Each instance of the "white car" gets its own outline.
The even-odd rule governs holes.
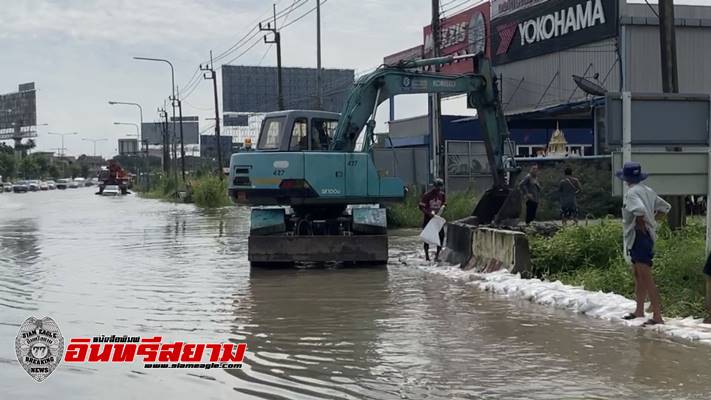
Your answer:
[[[120,190],[118,185],[106,185],[103,190],[101,194],[104,196],[117,196],[121,194]]]
[[[56,184],[53,180],[49,180],[45,182],[47,185],[49,190],[55,190],[56,188]]]
[[[78,188],[79,186],[78,182],[74,181],[69,181],[67,186],[69,189]]]
[[[47,182],[40,182],[39,184],[39,188],[41,191],[45,191],[49,190],[49,186]]]

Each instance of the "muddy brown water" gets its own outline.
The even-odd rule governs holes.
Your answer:
[[[127,398],[206,399],[237,398],[303,399],[572,398],[707,398],[711,392],[711,346],[673,340],[640,330],[494,295],[418,268],[411,255],[420,246],[411,231],[395,232],[391,240],[391,264],[384,268],[251,271],[246,260],[247,209],[234,207],[208,212],[189,205],[175,205],[133,197],[105,198],[94,196],[92,188],[74,190],[0,195],[0,399],[123,399]],[[65,337],[109,335],[163,336],[167,340],[198,342],[245,341],[248,345],[247,357],[242,370],[145,370],[139,362],[124,364],[62,364],[44,383],[35,383],[17,363],[13,342],[20,325],[27,317],[47,315],[57,320]]]

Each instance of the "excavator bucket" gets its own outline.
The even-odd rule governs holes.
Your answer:
[[[492,224],[496,225],[505,224],[511,225],[519,218],[521,210],[522,195],[518,189],[501,186],[499,187],[493,187],[486,191],[475,207],[472,216],[477,217],[477,224]]]

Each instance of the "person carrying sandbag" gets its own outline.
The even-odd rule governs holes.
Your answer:
[[[434,187],[430,190],[424,193],[419,204],[419,208],[423,213],[423,220],[422,229],[426,228],[431,219],[435,216],[442,210],[446,203],[446,196],[444,190],[444,183],[442,179],[437,178],[434,182]],[[439,244],[436,250],[435,261],[439,261],[439,256],[444,238],[444,229],[439,229]],[[424,244],[425,258],[428,262],[430,260],[429,253],[429,243],[425,242]]]

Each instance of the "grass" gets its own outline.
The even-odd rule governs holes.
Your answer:
[[[403,202],[389,206],[387,214],[388,220],[388,226],[392,228],[419,227],[422,225],[423,215],[418,206],[420,200],[421,194],[417,187],[412,187],[409,191]],[[476,198],[474,194],[469,191],[464,193],[457,193],[447,197],[447,206],[443,213],[443,217],[448,221],[452,221],[470,216],[476,203]]]
[[[231,204],[231,202],[227,194],[227,186],[226,179],[220,179],[217,176],[209,175],[198,179],[192,182],[192,201],[198,206],[204,208],[214,208],[227,206]]]
[[[178,200],[176,193],[180,185],[171,177],[160,176],[152,181],[151,190],[147,191],[139,187],[135,188],[138,193],[143,197],[168,201],[179,201],[189,203],[193,203],[199,207],[204,208],[216,208],[230,205],[231,202],[227,194],[226,180],[221,180],[216,176],[207,174],[203,174],[193,178],[188,181],[188,189],[179,188],[187,191],[187,195],[183,200]]]
[[[625,261],[622,254],[622,228],[620,222],[615,220],[606,220],[602,224],[583,227],[568,227],[549,238],[531,237],[533,275],[550,280],[560,280],[564,283],[581,286],[588,290],[618,293],[629,298],[634,298],[634,284],[630,267]],[[655,246],[653,273],[662,298],[663,313],[671,317],[704,316],[705,280],[701,270],[705,261],[704,252],[705,228],[699,220],[690,220],[688,226],[673,233],[665,224],[660,228]]]

